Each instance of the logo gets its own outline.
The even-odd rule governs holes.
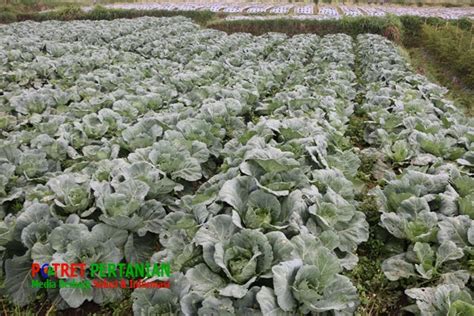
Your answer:
[[[170,277],[171,273],[171,269],[169,263],[156,263],[151,265],[150,263],[93,263],[88,266],[84,263],[33,263],[31,269],[32,283],[32,287],[37,288],[81,288],[85,289],[96,288],[170,288],[169,280],[163,281],[154,281],[158,279],[166,279]]]

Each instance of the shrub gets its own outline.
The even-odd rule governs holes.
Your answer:
[[[0,13],[0,23],[11,23],[16,21],[17,19],[17,17],[15,13],[10,11],[3,11],[1,12]]]
[[[58,17],[59,20],[72,20],[80,18],[82,16],[83,12],[80,7],[76,6],[67,6],[51,12],[54,14]]]

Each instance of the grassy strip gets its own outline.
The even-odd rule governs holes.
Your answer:
[[[423,26],[428,25],[438,27],[449,25],[455,26],[461,30],[468,31],[472,31],[474,21],[470,19],[465,18],[457,20],[446,20],[441,18],[433,17],[425,17],[411,16],[407,15],[405,16],[400,16],[399,18],[403,26],[403,35],[404,33],[403,42],[404,46],[409,47],[419,46],[421,43],[423,35]]]
[[[20,13],[16,11],[10,11],[0,14],[0,23],[7,23],[24,21],[29,20],[41,22],[41,21],[54,20],[66,21],[75,20],[111,20],[123,18],[131,19],[145,16],[158,17],[163,17],[182,16],[187,17],[193,20],[197,23],[203,26],[215,19],[224,17],[226,15],[221,13],[217,14],[210,11],[178,11],[156,10],[137,10],[133,9],[129,10],[123,9],[109,9],[101,6],[97,6],[93,9],[87,12],[83,11],[79,6],[67,6],[53,11],[38,13],[40,12],[32,12]]]
[[[395,41],[400,41],[402,35],[401,33],[402,25],[400,20],[393,16],[386,17],[345,17],[339,20],[315,20],[311,19],[303,20],[288,18],[283,18],[260,20],[224,20],[212,22],[207,26],[209,27],[228,32],[228,33],[243,32],[259,35],[269,32],[280,32],[291,36],[296,34],[307,33],[322,35],[337,33],[345,33],[353,36],[364,33],[374,33],[383,35]]]
[[[44,13],[28,14],[18,14],[18,21],[27,20],[41,21],[50,20],[111,20],[123,18],[130,19],[144,16],[157,17],[163,17],[182,16],[190,18],[200,25],[205,25],[211,20],[216,18],[218,15],[210,11],[178,11],[156,10],[143,10],[109,9],[101,6],[97,6],[92,10],[85,12],[77,7],[71,7],[63,9]]]
[[[9,23],[16,22],[18,14],[26,13],[31,14],[36,13],[42,11],[68,7],[88,4],[88,0],[74,0],[74,4],[70,1],[64,0],[0,0],[0,23]]]

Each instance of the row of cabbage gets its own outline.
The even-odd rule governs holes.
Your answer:
[[[185,18],[142,18],[133,20],[21,23],[0,27],[0,68],[1,72],[0,119],[0,241],[5,293],[15,304],[26,305],[36,298],[38,290],[31,287],[31,264],[59,262],[171,262],[171,289],[135,289],[133,309],[136,315],[179,313],[190,315],[239,314],[352,313],[358,302],[356,289],[342,271],[352,269],[357,262],[356,247],[368,238],[368,225],[363,214],[356,210],[354,179],[360,162],[344,135],[356,95],[352,39],[344,35],[319,36],[305,35],[289,38],[278,33],[256,37],[246,34],[227,35],[216,30],[202,30]],[[126,293],[121,289],[82,289],[63,288],[47,290],[47,296],[59,308],[78,307],[87,301],[103,304],[121,300]]]
[[[366,85],[365,98],[362,108],[369,116],[365,139],[373,148],[378,148],[380,158],[393,168],[384,175],[382,188],[378,187],[371,192],[377,197],[381,213],[381,225],[398,241],[393,245],[398,253],[383,262],[382,268],[387,278],[392,281],[408,279],[425,286],[407,289],[405,293],[416,301],[416,305],[405,307],[410,311],[424,315],[441,315],[470,314],[474,311],[473,287],[474,259],[474,181],[473,177],[474,157],[474,121],[465,116],[443,97],[446,90],[427,81],[425,77],[414,74],[395,46],[380,36],[372,35],[358,36],[358,56],[361,68],[361,79]]]

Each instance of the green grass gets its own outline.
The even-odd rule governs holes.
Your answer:
[[[447,24],[441,26],[423,25],[422,30],[422,46],[427,51],[443,66],[452,70],[466,87],[474,87],[474,26],[469,30],[463,30],[455,25]]]
[[[352,142],[355,147],[357,147],[361,148],[365,146],[364,133],[365,121],[367,120],[367,116],[365,115],[356,115],[352,117],[351,117],[348,128],[346,132],[346,136],[348,136]]]
[[[385,277],[381,269],[381,265],[382,261],[378,258],[373,258],[366,256],[360,256],[358,264],[348,275],[356,286],[360,300],[360,304],[356,311],[356,315],[400,315],[400,309],[405,304],[401,303],[405,300],[403,289],[392,289],[393,285]]]

